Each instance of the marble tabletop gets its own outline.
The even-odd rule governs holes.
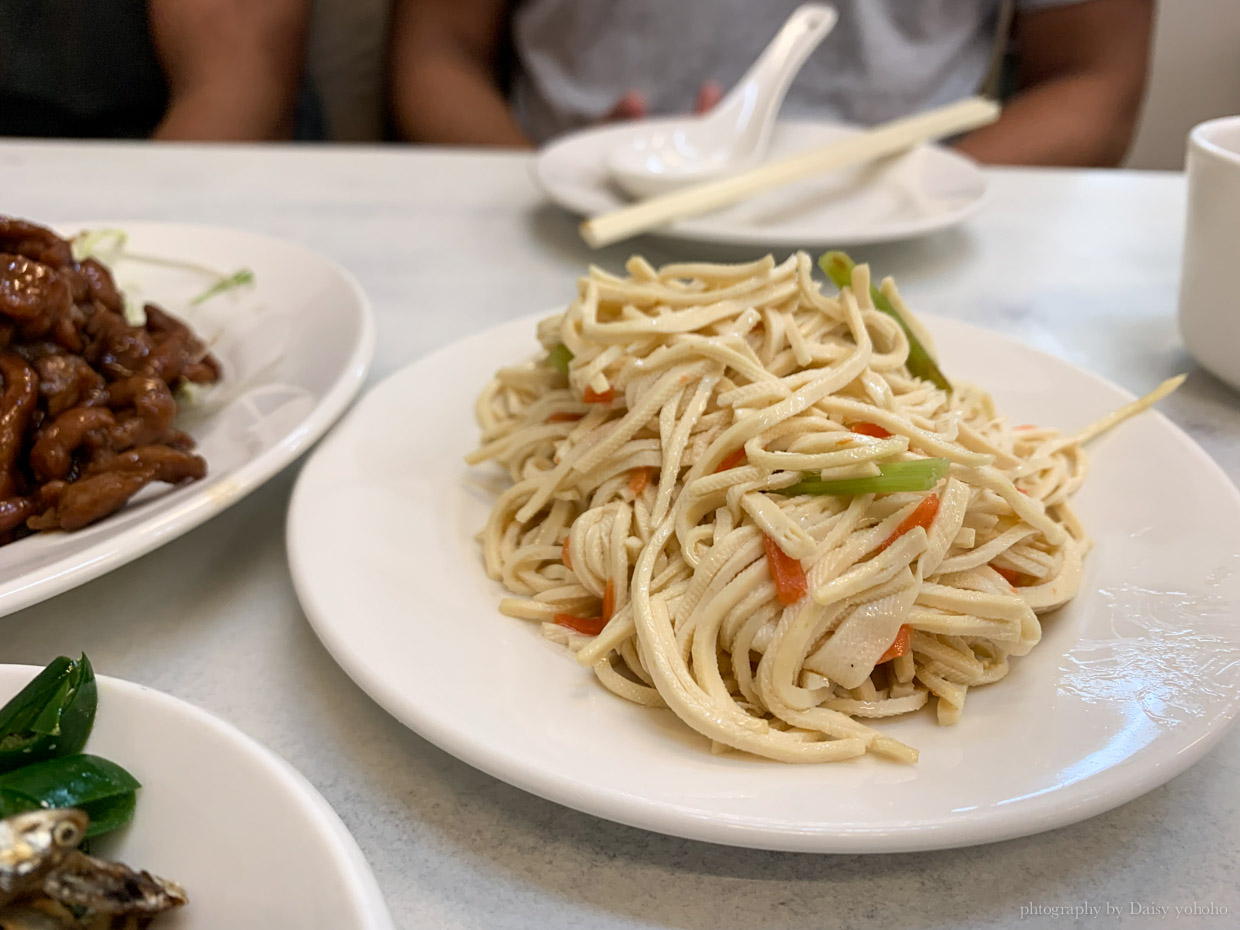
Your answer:
[[[402,728],[355,687],[320,646],[297,605],[285,560],[283,520],[296,467],[209,523],[119,571],[0,621],[0,661],[42,663],[57,654],[86,650],[99,670],[163,689],[226,718],[297,766],[337,810],[370,860],[398,926],[406,928],[805,928],[983,928],[1115,924],[1140,928],[1176,920],[1132,913],[1141,905],[1227,908],[1228,915],[1179,917],[1200,928],[1240,926],[1240,730],[1232,731],[1205,760],[1170,783],[1111,812],[1051,833],[977,848],[920,854],[824,856],[748,851],[669,838],[594,819],[527,794],[469,768]],[[0,211],[46,221],[154,219],[234,225],[297,241],[334,257],[355,272],[374,304],[379,337],[371,384],[440,345],[510,318],[567,302],[586,261],[619,267],[625,247],[592,253],[576,238],[573,220],[541,202],[523,155],[428,149],[0,143]],[[1240,396],[1191,365],[1174,326],[1185,183],[1179,174],[1005,170],[993,172],[990,204],[966,227],[917,241],[855,250],[898,279],[913,306],[1003,331],[1142,393],[1180,369],[1193,371],[1186,385],[1162,407],[1236,479],[1240,477]],[[648,240],[637,244],[654,260],[689,257],[685,246]],[[1029,907],[1096,907],[1079,918],[1030,914]],[[744,258],[736,249],[693,247],[693,258]]]

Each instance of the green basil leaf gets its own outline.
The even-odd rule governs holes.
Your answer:
[[[132,791],[79,806],[91,819],[85,835],[88,838],[105,834],[123,826],[132,820],[136,804],[136,793]]]
[[[141,785],[129,772],[111,761],[87,753],[41,761],[0,776],[0,805],[25,810],[37,808],[54,809],[79,808],[91,816],[92,824],[86,835],[94,836],[123,824],[132,816],[136,791]]]
[[[0,820],[25,812],[38,809],[42,806],[37,799],[16,791],[0,788]]]

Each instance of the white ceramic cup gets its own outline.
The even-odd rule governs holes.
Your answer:
[[[1190,132],[1187,161],[1188,202],[1179,308],[1180,330],[1185,346],[1205,368],[1234,387],[1240,388],[1240,115],[1208,121],[1198,125]]]

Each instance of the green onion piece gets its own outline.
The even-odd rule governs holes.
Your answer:
[[[895,319],[905,333],[909,343],[909,349],[906,366],[911,374],[930,382],[944,391],[951,392],[951,384],[942,373],[935,361],[920,342],[897,310],[875,285],[871,284],[871,300],[875,308]],[[851,285],[852,273],[855,263],[847,254],[839,251],[831,251],[820,257],[819,262],[820,269],[841,289]]]
[[[868,494],[925,491],[934,488],[947,474],[951,462],[945,458],[929,458],[889,463],[879,465],[880,472],[878,476],[826,480],[808,475],[796,483],[777,492],[789,496],[808,495],[856,496]]]
[[[87,813],[91,821],[86,837],[96,836],[114,829],[128,822],[133,813],[136,790],[142,786],[129,772],[114,763],[93,755],[79,754],[36,763],[0,776],[0,819],[28,810],[77,808]]]
[[[547,360],[549,364],[567,378],[569,372],[569,365],[574,357],[572,352],[563,343],[559,343],[549,352]]]
[[[92,728],[97,706],[97,687],[93,670],[85,654],[77,661],[62,656],[54,660],[0,710],[0,773],[52,758],[80,752]]]
[[[193,306],[197,306],[213,298],[230,290],[253,283],[255,279],[254,273],[251,269],[243,268],[226,277],[222,278],[205,291],[193,298],[189,303]]]

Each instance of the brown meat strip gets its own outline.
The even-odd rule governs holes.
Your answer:
[[[34,330],[33,335],[50,332],[56,321],[68,315],[72,302],[69,285],[52,267],[21,255],[0,253],[0,313],[22,324],[24,330]]]
[[[200,479],[206,474],[206,462],[201,456],[160,444],[141,446],[116,455],[91,468],[87,476],[108,471],[140,471],[150,473],[152,480],[173,484]]]
[[[73,454],[80,449],[91,451],[104,445],[109,431],[115,426],[115,418],[111,411],[102,407],[75,407],[61,414],[42,430],[30,451],[29,461],[36,478],[43,481],[67,478],[73,469]]]
[[[171,384],[181,378],[197,383],[211,383],[219,379],[221,372],[219,362],[210,354],[205,345],[184,322],[155,305],[147,304],[146,309],[146,329],[156,337],[157,346],[147,365],[147,370],[163,378]]]
[[[5,535],[20,527],[32,516],[37,513],[39,509],[35,502],[29,498],[23,497],[11,497],[0,501],[0,536]]]
[[[124,310],[124,299],[117,287],[109,270],[95,259],[86,259],[78,265],[77,270],[86,283],[89,296],[108,310],[121,315]]]
[[[177,410],[177,405],[166,383],[159,378],[146,375],[136,375],[111,383],[107,389],[107,405],[118,413],[118,423],[109,433],[112,450],[121,451],[133,447],[162,441],[172,429]],[[119,413],[131,408],[133,413]]]
[[[202,478],[206,471],[206,462],[199,456],[174,450],[161,446],[145,446],[114,457],[99,470],[70,483],[50,482],[45,488],[51,507],[42,514],[27,521],[28,528],[37,530],[57,528],[68,531],[79,529],[114,513],[149,482],[158,481],[176,484]]]
[[[17,491],[20,483],[18,468],[22,452],[37,405],[39,380],[35,370],[14,353],[7,352],[0,356],[0,374],[3,378],[4,388],[0,400],[0,498],[9,498]]]
[[[65,353],[57,353],[44,356],[33,362],[39,376],[39,391],[49,415],[55,417],[76,405],[95,406],[106,397],[106,381],[81,356]]]
[[[29,528],[38,530],[58,528],[69,531],[79,529],[116,512],[154,476],[148,471],[137,470],[133,471],[107,471],[66,484],[60,492],[54,508],[28,521]]]
[[[83,354],[93,366],[110,379],[127,377],[143,370],[154,345],[152,337],[145,330],[129,325],[120,314],[104,309],[99,309],[85,322],[84,330],[88,340]]]
[[[10,217],[0,216],[0,251],[16,253],[57,268],[70,266],[73,261],[71,248],[68,242],[45,227],[23,220]]]

